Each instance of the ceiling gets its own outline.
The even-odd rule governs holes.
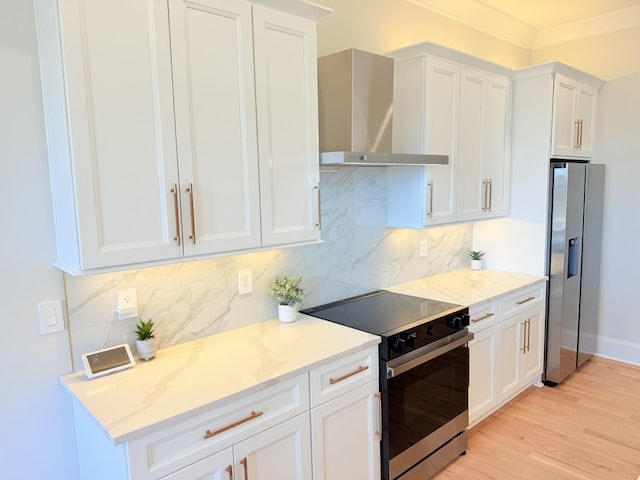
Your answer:
[[[571,41],[640,26],[640,0],[406,0],[415,4],[527,49],[534,50],[564,43]]]

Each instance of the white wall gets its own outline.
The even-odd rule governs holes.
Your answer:
[[[2,223],[0,262],[3,272],[0,292],[2,333],[0,337],[0,362],[2,366],[2,393],[0,397],[0,423],[2,427],[0,477],[13,480],[53,479],[70,480],[78,477],[71,403],[58,384],[57,376],[70,370],[69,340],[66,331],[45,336],[40,336],[37,315],[37,304],[44,301],[63,298],[62,274],[51,266],[54,252],[54,238],[49,188],[49,183],[32,3],[24,0],[0,0],[0,136],[0,162],[2,169],[0,184],[0,216]]]

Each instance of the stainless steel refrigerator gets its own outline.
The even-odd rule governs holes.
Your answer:
[[[544,382],[548,385],[554,385],[561,382],[594,354],[596,350],[598,311],[604,180],[604,165],[552,160],[550,173],[549,232],[547,274],[549,278],[548,288]]]

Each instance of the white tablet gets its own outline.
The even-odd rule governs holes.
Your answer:
[[[82,355],[82,359],[85,372],[88,378],[92,378],[108,374],[132,367],[136,364],[128,344],[123,344],[88,353]]]

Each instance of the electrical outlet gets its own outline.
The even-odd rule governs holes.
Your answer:
[[[137,293],[135,289],[128,289],[126,290],[122,290],[117,292],[117,305],[123,307],[128,306],[137,305]]]
[[[138,316],[137,293],[135,289],[125,289],[117,292],[117,298],[116,311],[120,320],[137,317]]]
[[[419,257],[426,257],[428,252],[428,243],[427,239],[421,239],[419,245]]]
[[[246,269],[238,271],[238,289],[239,295],[247,294],[252,292],[253,288],[252,287],[252,269]]]

